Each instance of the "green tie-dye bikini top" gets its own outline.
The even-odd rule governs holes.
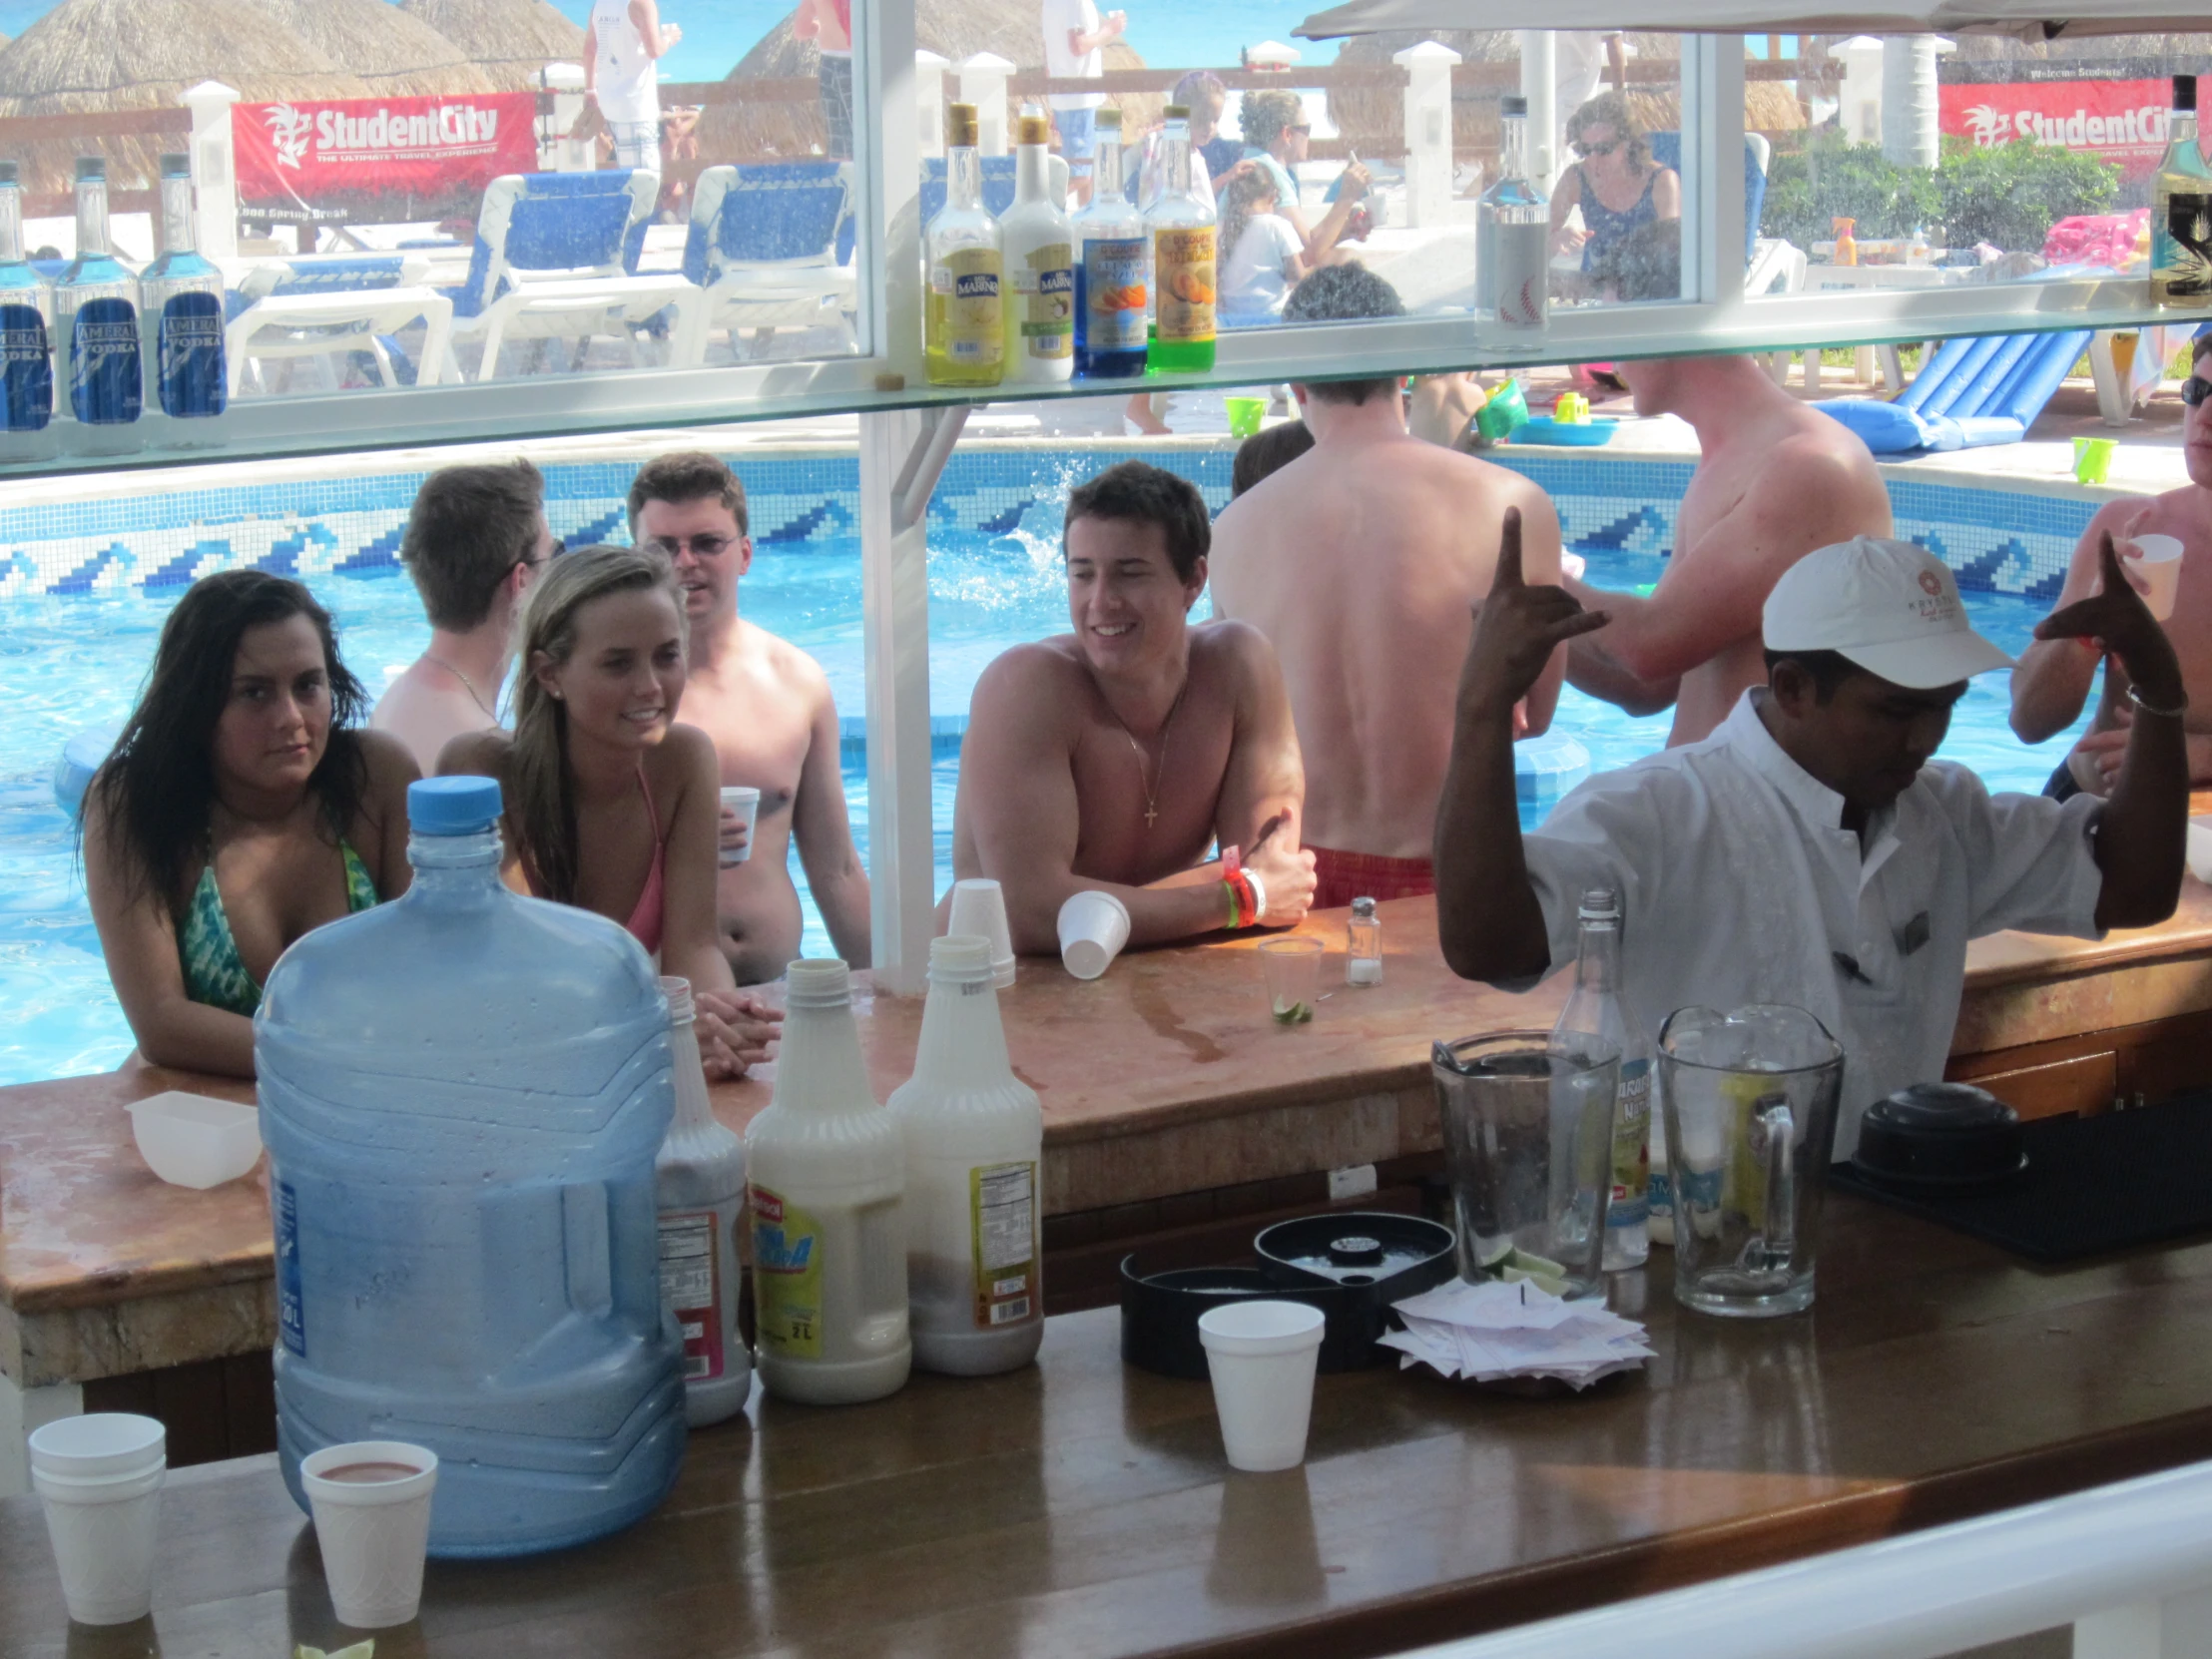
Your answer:
[[[201,873],[181,928],[180,951],[187,994],[191,1000],[251,1017],[259,1006],[263,990],[244,966],[223,905],[211,858]],[[345,872],[348,913],[374,907],[380,899],[368,869],[349,843],[339,842]]]

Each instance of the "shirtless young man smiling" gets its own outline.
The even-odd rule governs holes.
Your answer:
[[[1294,386],[1316,446],[1235,499],[1216,528],[1213,566],[1216,613],[1255,625],[1279,653],[1309,767],[1305,835],[1319,859],[1319,908],[1432,891],[1429,848],[1453,731],[1451,693],[1471,636],[1471,605],[1488,592],[1506,510],[1520,509],[1530,581],[1557,582],[1561,549],[1556,513],[1541,489],[1522,475],[1409,435],[1397,379]],[[1293,293],[1284,314],[1293,321],[1400,314],[1402,307],[1387,283],[1358,266],[1319,270]],[[1525,699],[1523,730],[1541,734],[1549,725],[1565,665],[1562,650]]]
[[[1744,689],[1768,681],[1760,628],[1763,605],[1782,575],[1806,553],[1862,535],[1887,539],[1894,525],[1887,491],[1865,444],[1837,420],[1792,398],[1746,356],[1707,356],[1624,362],[1616,370],[1632,392],[1638,415],[1678,414],[1696,430],[1702,454],[1678,511],[1673,554],[1654,593],[1647,598],[1597,589],[1571,577],[1562,584],[1586,609],[1603,610],[1612,621],[1600,634],[1577,637],[1569,648],[1567,677],[1576,688],[1641,716],[1675,708],[1670,748],[1705,739],[1728,717]]]
[[[677,452],[651,461],[636,475],[627,504],[635,544],[660,548],[674,563],[691,627],[684,721],[705,730],[715,744],[723,786],[756,786],[762,793],[750,858],[719,872],[718,905],[722,946],[740,986],[775,980],[799,951],[804,915],[787,863],[793,836],[834,949],[853,967],[867,966],[870,952],[869,887],[853,841],[841,780],[837,715],[827,678],[814,658],[739,616],[738,589],[753,557],[743,486],[724,462],[705,452]],[[732,816],[725,815],[725,841],[733,840]]]
[[[953,847],[955,875],[1000,880],[1016,952],[1056,951],[1058,909],[1078,889],[1107,890],[1128,906],[1131,944],[1164,942],[1224,928],[1232,913],[1221,862],[1202,862],[1211,843],[1240,848],[1261,889],[1263,925],[1293,925],[1307,913],[1314,889],[1313,856],[1299,847],[1303,778],[1298,741],[1280,670],[1265,638],[1239,623],[1190,626],[1185,616],[1205,588],[1209,529],[1203,498],[1188,480],[1132,460],[1115,466],[1071,492],[1063,534],[1073,633],[1008,650],[987,668],[975,686],[956,799]]]
[[[2178,538],[2183,548],[2173,609],[2163,626],[2179,659],[2189,711],[2185,717],[2187,759],[2192,788],[2212,788],[2212,335],[2196,339],[2191,378],[2184,383],[2184,461],[2191,482],[2150,499],[2117,501],[2102,506],[2081,535],[2053,610],[2063,609],[2100,591],[2101,541],[2108,530],[2115,539],[2126,570],[2140,554],[2134,538],[2156,533]],[[2040,742],[2065,729],[2079,715],[2101,660],[2108,665],[2091,728],[2050,780],[2045,792],[2064,798],[2079,790],[2108,795],[2127,750],[2132,710],[2126,699],[2125,676],[2113,674],[2096,641],[2061,638],[2037,641],[2022,654],[2011,681],[2011,728],[2025,742]]]

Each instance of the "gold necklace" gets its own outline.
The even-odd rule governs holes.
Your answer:
[[[1154,827],[1158,818],[1157,791],[1164,779],[1165,763],[1169,734],[1189,685],[1189,674],[1186,670],[1186,677],[1160,729],[1161,749],[1159,763],[1149,783],[1146,778],[1146,769],[1149,759],[1142,745],[1109,701],[1108,707],[1137,755],[1140,765],[1140,784],[1146,796],[1145,826],[1148,830]]]
[[[445,670],[460,682],[480,711],[496,724],[498,719],[496,712],[487,706],[470,679],[455,666],[433,654],[425,653],[424,660]]]

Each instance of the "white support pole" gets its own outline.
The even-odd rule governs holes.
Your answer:
[[[596,171],[597,143],[590,139],[577,139],[569,137],[585,107],[583,67],[577,64],[555,63],[546,65],[541,73],[541,84],[553,94],[551,112],[544,122],[540,138],[540,167],[547,171],[570,173]]]
[[[959,71],[960,101],[973,105],[977,110],[979,155],[986,157],[1009,155],[1006,82],[1017,66],[994,53],[981,52],[963,61]]]
[[[940,55],[924,49],[917,49],[914,54],[914,100],[917,118],[917,135],[920,155],[923,159],[944,157],[944,77],[950,62]]]
[[[1553,192],[1560,169],[1560,113],[1557,108],[1556,40],[1552,30],[1519,30],[1520,68],[1520,92],[1527,102],[1527,130],[1529,138],[1529,169],[1532,180],[1547,197]]]
[[[191,169],[195,187],[195,229],[198,251],[212,260],[232,260],[238,257],[238,196],[232,109],[242,96],[237,90],[212,80],[195,85],[181,96],[192,114]]]
[[[1843,60],[1844,73],[1840,91],[1839,121],[1846,139],[1853,144],[1880,144],[1883,136],[1884,44],[1880,38],[1856,35],[1830,51]]]
[[[1434,41],[1424,41],[1394,54],[1392,61],[1406,70],[1408,79],[1403,98],[1407,224],[1412,228],[1435,228],[1448,218],[1452,176],[1451,68],[1463,60],[1460,54]]]

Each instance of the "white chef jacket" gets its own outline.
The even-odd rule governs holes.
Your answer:
[[[1590,887],[1614,887],[1622,896],[1623,985],[1653,1040],[1672,1009],[1696,1004],[1726,1010],[1752,1003],[1791,1003],[1815,1013],[1845,1049],[1846,1063],[1835,1157],[1849,1157],[1866,1107],[1898,1088],[1942,1077],[1961,997],[1967,941],[2006,928],[2098,938],[2095,911],[2103,879],[2093,856],[2092,831],[2103,803],[2085,794],[2063,804],[2039,796],[1989,795],[1979,779],[1960,766],[1936,762],[1872,823],[1867,840],[1841,826],[1844,801],[1791,760],[1763,725],[1753,701],[1764,692],[1748,692],[1710,738],[1589,779],[1560,802],[1540,830],[1523,836],[1527,868],[1545,917],[1553,969],[1576,959],[1579,898]]]

